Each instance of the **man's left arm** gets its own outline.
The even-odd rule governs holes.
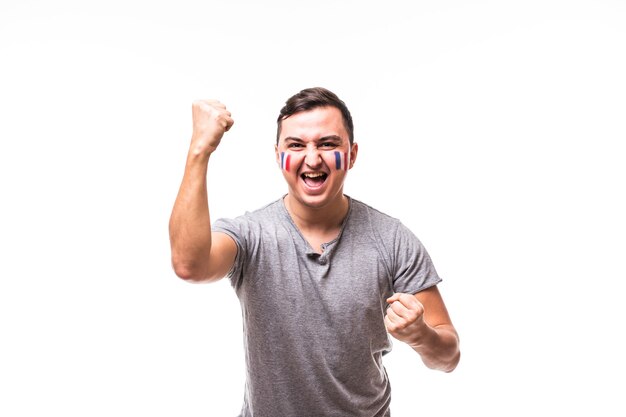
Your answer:
[[[389,304],[384,320],[388,332],[395,338],[408,344],[419,354],[427,367],[447,372],[454,371],[460,359],[459,337],[452,323],[444,302],[436,286],[434,286],[415,294],[396,293],[387,300]]]

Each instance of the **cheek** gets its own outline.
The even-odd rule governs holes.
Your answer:
[[[327,165],[332,169],[339,171],[347,171],[349,166],[350,158],[350,154],[345,152],[335,151],[328,154],[325,159]]]
[[[279,152],[279,158],[278,163],[280,168],[285,171],[288,172],[292,171],[295,166],[296,168],[303,158],[302,154],[291,153],[293,152]]]

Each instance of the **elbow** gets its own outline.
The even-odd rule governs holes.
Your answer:
[[[187,282],[194,283],[206,281],[204,274],[201,269],[197,266],[184,262],[174,259],[172,259],[172,265],[174,272],[178,277]]]
[[[451,331],[443,331],[439,334],[443,336],[442,344],[435,344],[428,350],[422,354],[422,359],[424,363],[428,368],[446,373],[450,373],[456,369],[460,361],[461,355],[458,335],[454,329]]]
[[[442,369],[443,372],[449,373],[455,370],[459,363],[461,358],[460,343],[458,336],[455,330],[454,335],[454,342],[452,345],[451,353],[446,362],[444,367]]]
[[[447,363],[445,367],[441,369],[442,371],[446,373],[450,373],[455,370],[458,365],[460,361],[461,353],[460,355],[460,350],[457,350],[457,351],[453,358]]]
[[[461,356],[459,335],[456,330],[451,326],[439,326],[445,339],[445,343],[442,347],[441,352],[442,356],[440,358],[441,360],[437,368],[446,373],[450,373],[456,369],[460,361]]]
[[[422,357],[422,360],[427,367],[433,370],[440,371],[446,373],[450,373],[455,370],[460,360],[460,351],[457,351],[454,356],[444,357],[446,358],[441,357],[437,359],[431,358],[426,358]]]
[[[196,282],[200,280],[197,274],[196,274],[191,270],[187,268],[181,267],[174,267],[174,271],[176,275],[180,278],[185,281],[192,282]]]

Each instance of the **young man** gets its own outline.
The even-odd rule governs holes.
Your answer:
[[[458,337],[436,285],[441,281],[426,251],[416,237],[397,220],[345,195],[343,189],[345,178],[357,159],[358,145],[354,142],[352,118],[345,104],[333,92],[320,88],[305,89],[289,99],[278,117],[276,159],[288,186],[288,194],[264,207],[232,220],[220,219],[211,226],[207,194],[207,166],[223,135],[234,124],[229,111],[218,101],[200,101],[193,104],[193,133],[184,176],[170,220],[170,233],[173,265],[177,275],[189,281],[214,281],[228,275],[241,303],[247,366],[247,380],[241,416],[303,417],[308,416],[389,416],[390,388],[381,357],[391,349],[388,333],[411,346],[428,367],[448,372],[456,368],[460,355]]]

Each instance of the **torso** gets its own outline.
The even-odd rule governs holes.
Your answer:
[[[247,365],[247,386],[242,416],[261,415],[296,415],[304,417],[323,415],[336,415],[339,406],[342,417],[387,416],[390,399],[390,389],[381,356],[391,348],[383,319],[387,305],[385,300],[395,292],[415,292],[434,282],[439,277],[408,268],[420,258],[419,243],[396,220],[354,200],[343,225],[324,232],[300,231],[280,200],[259,210],[233,220],[218,220],[215,230],[229,233],[239,244],[238,260],[229,277],[241,302]],[[420,269],[430,263],[426,259]]]

